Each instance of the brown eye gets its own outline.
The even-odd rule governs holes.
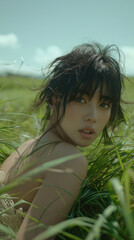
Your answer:
[[[100,107],[102,107],[104,109],[109,109],[111,106],[111,104],[106,102],[102,102],[100,105]]]
[[[81,103],[86,103],[86,101],[82,98],[76,98],[76,100],[74,101]]]

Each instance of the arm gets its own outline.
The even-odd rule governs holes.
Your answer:
[[[34,199],[33,204],[39,207],[38,209],[31,206],[28,211],[28,215],[39,220],[43,223],[48,226],[56,224],[64,220],[68,214],[73,204],[79,193],[82,181],[85,177],[87,172],[87,162],[86,157],[82,156],[78,158],[70,160],[58,166],[57,169],[62,170],[61,173],[47,170],[43,182]],[[30,226],[31,224],[37,226],[37,223],[35,223],[26,216],[17,235],[17,239],[22,240],[32,239],[44,230],[44,228],[39,228],[36,230],[26,231],[26,228]],[[69,144],[61,143],[56,146],[51,155],[51,160],[63,157],[63,156],[72,155],[80,152],[79,150]],[[66,169],[72,169],[74,173],[80,177],[76,177],[72,172],[66,172]]]

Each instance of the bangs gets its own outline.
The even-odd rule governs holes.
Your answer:
[[[89,65],[87,69],[81,69],[81,70],[78,75],[78,71],[77,73],[77,77],[74,76],[74,77],[70,91],[69,97],[69,101],[75,100],[79,93],[80,96],[85,95],[86,95],[91,99],[95,93],[98,88],[100,91],[100,98],[101,100],[102,96],[106,96],[110,99],[113,104],[117,104],[120,100],[121,84],[120,80],[119,82],[119,77],[118,72],[105,66],[97,71],[95,70],[97,69],[90,68]]]
[[[118,49],[107,46],[104,48],[97,44],[94,45],[86,44],[75,48],[72,52],[68,54],[58,58],[50,65],[55,67],[54,68],[51,75],[52,79],[49,86],[55,91],[55,95],[60,97],[64,102],[64,104],[69,101],[74,100],[78,94],[82,95],[86,94],[90,98],[92,98],[97,89],[100,89],[100,99],[102,95],[104,95],[110,98],[112,103],[116,106],[120,103],[122,76],[118,62],[110,55],[112,50],[118,53]]]

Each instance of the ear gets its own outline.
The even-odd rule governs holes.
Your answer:
[[[51,106],[54,107],[56,107],[57,103],[57,100],[55,96],[52,96],[52,102]]]
[[[59,96],[58,97],[54,96],[52,96],[52,105],[51,103],[52,107],[53,108],[57,106],[57,105],[61,100]]]

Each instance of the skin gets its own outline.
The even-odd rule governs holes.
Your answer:
[[[14,179],[31,169],[37,167],[46,162],[67,156],[70,156],[70,160],[44,172],[31,179],[31,181],[22,184],[14,188],[10,193],[15,193],[19,199],[21,198],[39,207],[37,208],[24,204],[21,205],[24,211],[33,218],[40,219],[42,223],[48,226],[56,224],[64,220],[69,212],[80,191],[81,184],[87,173],[88,165],[86,158],[82,154],[74,159],[71,158],[72,155],[80,153],[76,146],[80,146],[84,147],[90,145],[100,134],[110,118],[111,109],[111,105],[105,98],[100,100],[99,90],[97,91],[91,100],[85,95],[80,99],[79,97],[74,101],[67,103],[65,115],[60,123],[53,129],[47,132],[41,138],[33,139],[26,142],[18,149],[19,154],[15,152],[6,160],[2,166],[2,170],[4,171],[6,176],[3,184],[8,184]],[[45,229],[41,227],[36,230],[26,231],[29,226],[36,226],[38,225],[26,216],[24,219],[17,236],[17,240],[27,240],[32,239]],[[18,171],[16,173],[17,166],[21,159],[32,151],[36,149],[37,145],[37,140],[40,139],[38,146],[39,147],[43,144],[53,142],[59,142],[54,148],[53,144],[47,146],[45,145],[39,150],[35,152],[32,156],[27,158],[20,166]],[[49,129],[56,120],[56,106],[53,100],[53,114],[48,126]],[[85,133],[79,131],[86,128],[91,128],[95,131],[91,134]],[[30,165],[30,169],[21,170],[33,161],[35,165]],[[36,189],[29,193],[31,194],[25,194],[33,189]],[[45,214],[42,214],[45,208]]]

